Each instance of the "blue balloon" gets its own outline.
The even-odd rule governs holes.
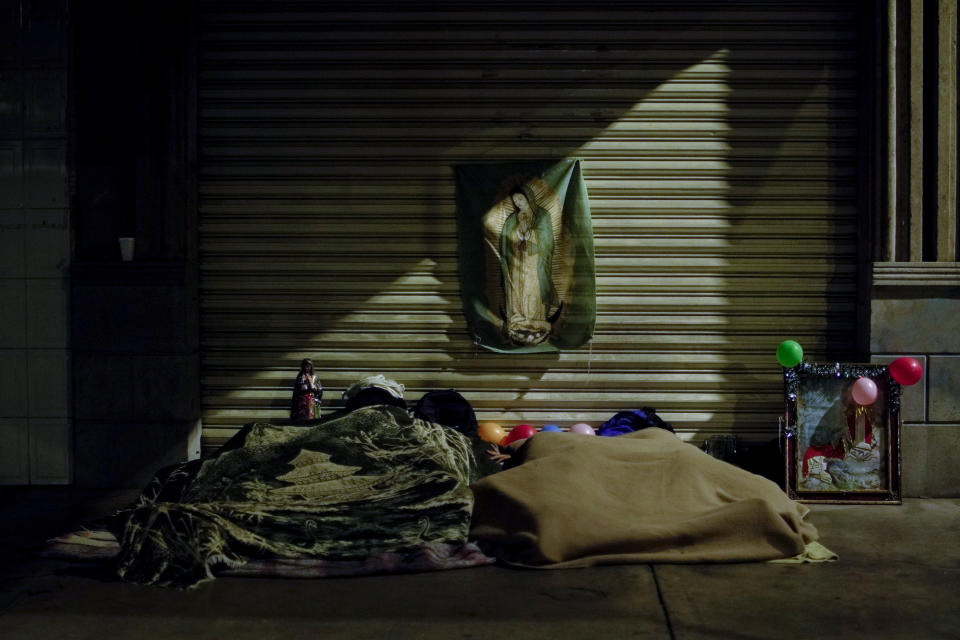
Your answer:
[[[563,430],[558,426],[553,424],[549,424],[544,426],[544,427],[540,430],[544,432],[551,431],[559,432]]]

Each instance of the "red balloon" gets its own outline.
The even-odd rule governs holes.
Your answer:
[[[536,434],[536,430],[533,426],[526,424],[522,424],[513,428],[502,442],[501,444],[504,446],[518,440],[529,438]]]
[[[890,363],[889,368],[891,377],[900,384],[908,386],[915,384],[921,379],[923,372],[921,363],[915,359],[910,357],[902,357],[896,359]]]

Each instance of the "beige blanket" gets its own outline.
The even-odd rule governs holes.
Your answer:
[[[520,565],[557,568],[620,563],[761,561],[798,555],[819,536],[814,526],[803,520],[809,508],[790,500],[773,482],[718,460],[664,430],[653,428],[617,437],[595,437],[563,433],[540,433],[528,441],[521,451],[525,461],[518,467],[487,477],[473,485],[475,500],[470,538],[489,544],[489,550],[505,561]]]

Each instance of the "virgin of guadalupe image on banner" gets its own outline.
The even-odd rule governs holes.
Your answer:
[[[469,331],[477,344],[493,351],[508,353],[531,353],[577,348],[592,338],[596,317],[594,248],[589,202],[579,159],[569,159],[558,162],[536,161],[506,164],[463,165],[456,168],[460,279],[462,300]]]

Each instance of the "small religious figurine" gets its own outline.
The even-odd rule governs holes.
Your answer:
[[[313,362],[309,359],[302,359],[300,370],[294,386],[291,409],[291,419],[295,421],[307,421],[320,417],[320,405],[323,389],[313,370]]]

